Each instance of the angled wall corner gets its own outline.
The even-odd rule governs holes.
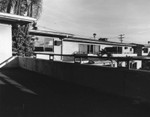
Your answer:
[[[4,62],[6,60],[12,56],[12,26],[8,24],[4,24],[0,23],[0,64]]]

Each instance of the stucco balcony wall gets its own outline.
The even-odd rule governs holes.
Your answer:
[[[13,56],[7,59],[1,63],[0,64],[0,68],[4,69],[11,68],[19,68],[20,67],[19,64],[19,57],[15,56]]]
[[[22,68],[32,71],[36,72],[53,77],[60,80],[63,80],[79,84],[85,86],[95,88],[95,89],[103,92],[115,94],[123,96],[137,98],[143,101],[147,101],[150,102],[150,72],[146,71],[129,70],[125,69],[117,68],[104,67],[100,66],[86,65],[69,63],[54,61],[50,61],[39,59],[27,58],[23,58],[19,57],[19,66]]]

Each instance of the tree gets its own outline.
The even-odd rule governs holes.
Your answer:
[[[18,15],[27,16],[32,17],[38,19],[41,13],[42,9],[42,0],[0,0],[0,12],[12,13]]]
[[[8,13],[12,13],[17,15],[33,17],[34,18],[39,19],[40,13],[41,15],[42,7],[42,0],[0,0],[0,11],[3,12]],[[13,48],[13,51],[17,53],[18,55],[25,56],[31,56],[32,54],[33,48],[32,39],[31,41],[31,36],[29,36],[28,31],[30,25],[28,24],[23,25],[21,24],[13,24],[12,28],[13,32],[12,30],[13,44],[12,43]]]
[[[37,20],[39,18],[42,10],[42,0],[29,0],[28,3],[28,7],[27,16],[36,18]]]
[[[0,11],[3,12],[10,13],[14,3],[15,3],[16,0],[0,0]]]

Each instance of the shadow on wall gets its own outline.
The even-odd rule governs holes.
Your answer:
[[[0,68],[18,68],[19,66],[18,59],[19,58],[15,56],[11,56],[11,57],[4,61],[0,63]]]
[[[93,88],[102,92],[118,95],[122,96],[135,98],[142,101],[150,102],[150,93],[149,95],[150,89],[150,78],[149,80],[150,73],[149,71],[137,70],[132,70],[116,68],[108,67],[97,66],[80,64],[69,63],[54,61],[41,60],[39,59],[25,58],[19,57],[19,65],[21,68],[36,72],[45,75],[61,80],[64,80],[68,82],[72,82],[79,85]]]
[[[50,61],[38,59],[29,58],[21,57],[13,57],[0,64],[2,69],[3,68],[12,68],[19,67],[25,69],[45,75],[46,75],[59,80],[64,80],[68,82],[72,82],[79,85],[93,88],[102,92],[118,95],[122,96],[135,98],[139,99],[143,101],[150,102],[150,93],[149,95],[150,89],[150,81],[149,77],[150,77],[150,71],[136,70],[121,69],[119,68],[105,67],[89,65],[78,64],[61,62],[55,61]]]

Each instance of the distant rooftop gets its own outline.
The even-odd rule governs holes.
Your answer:
[[[30,23],[34,21],[36,21],[36,19],[30,17],[15,15],[14,14],[2,13],[0,11],[0,22],[3,23],[9,24],[18,23]]]
[[[43,36],[55,37],[60,38],[64,38],[64,41],[77,42],[81,43],[85,43],[100,44],[107,45],[122,46],[135,46],[138,44],[132,43],[121,43],[119,42],[105,41],[98,40],[96,39],[83,37],[74,35],[75,34],[66,33],[58,32],[43,30],[30,30],[29,33],[30,35]]]
[[[122,43],[118,42],[106,41],[97,40],[92,38],[87,38],[77,37],[74,37],[70,38],[64,40],[75,42],[80,42],[84,43],[84,42],[88,43],[99,44],[107,45],[120,46],[131,46],[129,47],[133,46],[137,46],[135,44],[129,43]]]
[[[145,44],[144,47],[146,48],[150,48],[150,44]]]

